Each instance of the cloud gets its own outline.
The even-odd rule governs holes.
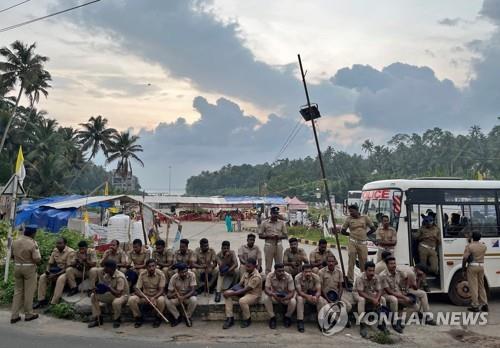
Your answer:
[[[496,0],[484,0],[483,3],[482,10],[481,8],[480,14],[498,24],[500,23],[500,3]]]
[[[456,17],[458,18],[444,18],[440,20],[438,20],[438,24],[446,26],[450,26],[453,27],[459,25],[463,20],[463,19]]]

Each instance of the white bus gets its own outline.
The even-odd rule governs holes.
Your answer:
[[[392,226],[397,230],[397,245],[395,249],[395,256],[398,264],[412,266],[418,263],[417,243],[414,237],[421,225],[423,215],[435,214],[435,222],[441,231],[442,243],[438,251],[440,272],[438,276],[427,278],[432,293],[446,293],[454,304],[462,306],[469,305],[470,295],[466,280],[462,276],[462,257],[464,249],[472,232],[477,231],[482,233],[482,242],[488,247],[485,259],[485,284],[487,288],[500,287],[500,181],[490,181],[423,179],[416,180],[387,180],[371,182],[363,187],[362,200],[360,211],[369,216],[378,224],[382,215],[390,216]]]
[[[348,191],[346,206],[353,205],[355,204],[356,205],[359,207],[361,203],[361,201],[362,191]]]

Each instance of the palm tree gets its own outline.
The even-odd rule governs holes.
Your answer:
[[[100,115],[96,117],[91,116],[87,123],[79,124],[84,128],[78,132],[78,137],[82,146],[82,151],[87,151],[91,148],[89,160],[95,157],[101,149],[106,157],[109,149],[114,139],[117,137],[117,131],[113,128],[107,128],[108,120]]]
[[[121,132],[112,143],[111,147],[109,149],[109,155],[106,162],[108,164],[114,161],[118,161],[116,172],[119,175],[125,180],[127,188],[128,183],[128,179],[132,177],[132,159],[144,167],[144,162],[135,154],[143,151],[142,146],[135,143],[139,140],[139,136],[132,135],[128,132]]]
[[[41,75],[45,78],[50,77],[49,73],[43,69],[43,65],[48,61],[48,57],[43,56],[33,53],[37,45],[34,43],[28,46],[20,41],[16,41],[11,44],[11,49],[4,47],[0,49],[0,54],[7,60],[4,62],[0,62],[0,69],[3,73],[0,79],[4,90],[10,90],[19,82],[20,86],[16,102],[9,119],[0,143],[0,153],[1,153],[11,125],[16,113],[22,93],[29,89],[33,90],[33,85],[40,81]]]
[[[26,87],[25,94],[28,98],[30,102],[30,109],[29,113],[31,113],[34,109],[35,104],[38,104],[40,98],[40,94],[43,94],[47,99],[48,93],[47,89],[52,86],[47,83],[52,80],[49,72],[42,70],[39,74],[35,79],[31,85]],[[25,128],[29,121],[30,120],[26,120],[26,122],[23,127],[23,129]]]

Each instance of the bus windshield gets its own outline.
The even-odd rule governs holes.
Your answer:
[[[400,190],[392,189],[378,189],[376,190],[367,190],[363,191],[361,199],[362,199],[360,210],[361,213],[370,217],[376,226],[378,226],[382,219],[383,214],[389,216],[391,222],[391,226],[397,230],[401,208],[401,201],[402,193]]]

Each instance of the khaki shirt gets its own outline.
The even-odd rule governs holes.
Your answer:
[[[128,259],[126,254],[122,249],[118,249],[115,255],[112,250],[113,249],[109,249],[104,252],[103,257],[100,265],[104,265],[104,260],[110,259],[108,260],[113,260],[118,264],[126,264],[128,263]]]
[[[69,266],[71,261],[74,256],[73,255],[75,251],[71,248],[67,246],[66,245],[62,252],[61,252],[56,248],[54,248],[50,256],[49,261],[47,265],[47,270],[49,270],[51,266],[55,264],[60,268],[64,270],[65,269]]]
[[[418,230],[417,235],[417,239],[422,243],[430,247],[434,248],[439,245],[440,245],[441,241],[440,236],[440,231],[438,227],[433,225],[434,226],[428,227],[422,227]]]
[[[186,253],[185,254],[181,254],[180,250],[176,250],[174,254],[174,263],[184,263],[189,266],[191,266],[192,262],[194,262],[195,258],[194,252],[190,249],[187,249]]]
[[[152,259],[153,259],[158,263],[164,264],[168,266],[172,265],[173,261],[173,252],[169,249],[164,249],[163,253],[160,254],[157,250],[153,251],[152,255]]]
[[[479,242],[472,241],[470,244],[466,245],[464,252],[464,258],[468,258],[470,254],[471,256],[472,254],[473,258],[472,262],[483,263],[487,248],[486,245],[478,241]]]
[[[291,248],[287,248],[284,253],[283,260],[284,263],[293,263],[293,268],[297,268],[301,266],[304,263],[308,263],[308,259],[304,249],[300,248],[299,247],[296,253],[292,252]]]
[[[230,267],[232,267],[234,265],[238,266],[238,261],[235,253],[233,250],[229,250],[229,255],[225,257],[223,255],[222,251],[221,251],[216,255],[219,266],[223,265],[227,265]]]
[[[350,216],[347,217],[343,225],[342,224],[342,229],[349,229],[349,236],[354,239],[358,241],[366,241],[368,237],[367,236],[367,228],[374,228],[373,222],[369,217],[361,214],[358,218],[354,218]]]
[[[201,248],[197,248],[195,251],[195,263],[202,266],[206,267],[208,266],[213,267],[217,260],[217,256],[214,250],[215,249],[209,248],[206,252],[202,252]]]
[[[129,259],[130,263],[132,266],[141,265],[145,265],[147,261],[149,258],[149,254],[143,247],[139,253],[134,252],[133,250],[129,252]]]
[[[275,273],[276,272],[271,272],[267,275],[265,285],[266,288],[270,288],[275,291],[285,291],[288,293],[292,292],[294,289],[294,280],[292,276],[288,273],[286,272],[285,271],[283,279],[278,279]]]
[[[276,222],[271,222],[269,219],[261,224],[260,229],[259,236],[265,237],[278,236],[282,238],[279,240],[266,239],[266,243],[280,243],[282,239],[286,239],[288,238],[287,234],[287,230],[285,222],[281,220],[277,220]]]
[[[387,269],[380,273],[379,277],[381,281],[381,286],[384,288],[388,288],[394,291],[398,291],[398,292],[402,291],[403,288],[406,288],[405,281],[406,278],[406,274],[400,270],[396,269],[396,270],[394,274],[390,273],[388,269]]]
[[[129,287],[125,275],[120,270],[115,270],[114,274],[111,276],[104,272],[104,268],[99,268],[97,271],[98,282],[105,284],[113,288],[118,291],[122,292],[122,295],[129,295]]]
[[[382,242],[396,242],[397,240],[397,233],[395,229],[391,227],[387,228],[389,229],[384,229],[383,227],[379,227],[376,232],[376,240]]]
[[[373,296],[377,295],[382,288],[382,286],[379,277],[376,275],[370,280],[367,279],[366,274],[364,271],[360,276],[356,278],[353,289],[353,291],[357,293],[360,292],[364,292],[369,294]]]
[[[378,262],[377,262],[375,266],[375,272],[377,276],[385,270],[387,270],[387,264],[382,260]]]
[[[312,273],[310,279],[306,279],[306,277],[302,274],[304,273],[300,273],[296,275],[295,280],[295,286],[297,290],[298,291],[302,291],[300,292],[306,293],[311,290],[315,292],[321,291],[321,283],[320,276],[316,274]]]
[[[90,267],[90,264],[95,264],[97,261],[97,257],[95,249],[87,248],[86,253],[82,254],[78,251],[72,254],[72,257],[70,263],[71,266],[77,266],[77,264],[83,264],[79,261],[81,261],[81,257],[86,256],[86,259],[84,263],[87,269],[91,268]]]
[[[139,276],[136,286],[137,288],[142,289],[145,294],[149,296],[154,296],[160,289],[165,287],[166,283],[166,279],[164,273],[160,270],[156,268],[154,275],[150,276],[148,271],[142,272]]]
[[[247,292],[247,294],[249,294],[254,295],[260,297],[262,293],[262,279],[260,274],[256,268],[252,273],[245,272],[239,283],[244,288],[248,288],[252,289]]]
[[[319,262],[322,263],[326,263],[329,256],[334,256],[334,255],[331,250],[327,248],[324,253],[320,253],[319,248],[318,246],[316,249],[311,252],[309,257],[309,261],[311,264],[315,264]]]
[[[343,282],[343,274],[339,266],[336,266],[334,270],[330,271],[327,267],[322,268],[318,273],[319,277],[321,281],[321,285],[323,293],[326,293],[331,290],[339,291]]]
[[[15,263],[30,264],[36,264],[41,261],[41,256],[37,242],[33,238],[22,235],[12,243],[12,256]]]
[[[238,250],[238,256],[242,264],[246,264],[247,260],[251,258],[255,259],[260,264],[262,260],[262,255],[261,251],[259,247],[255,245],[251,248],[249,248],[247,244],[243,244]]]
[[[175,294],[176,289],[180,295],[184,295],[190,292],[192,288],[196,287],[197,283],[196,281],[196,277],[194,273],[190,271],[188,271],[185,279],[181,279],[178,273],[174,274],[170,280],[168,287],[169,294]]]

